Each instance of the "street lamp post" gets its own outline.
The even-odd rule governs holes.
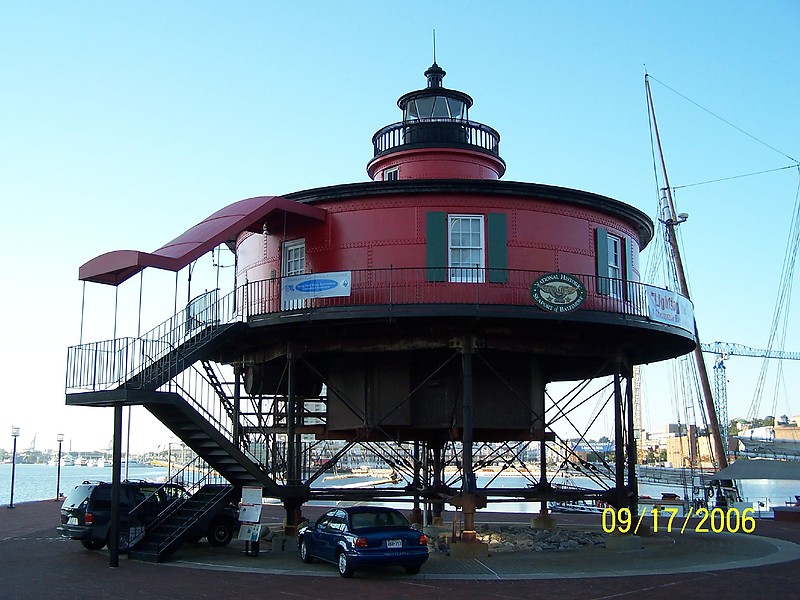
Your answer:
[[[20,433],[20,428],[12,426],[11,430],[11,434],[13,439],[12,462],[11,487],[10,490],[10,502],[8,506],[9,509],[15,508],[13,502],[14,496],[15,471],[16,461],[16,457],[17,439]]]
[[[61,472],[62,450],[62,443],[64,439],[64,434],[57,434],[58,448],[57,476],[57,483],[56,500],[60,499],[60,478]]]
[[[177,442],[168,442],[168,471],[167,480],[172,481],[172,467],[173,465],[172,460],[173,456],[172,449],[172,445],[178,446],[181,450],[180,456],[176,456],[175,470],[176,474],[179,473],[185,464],[183,452],[185,448],[185,444],[180,444]]]

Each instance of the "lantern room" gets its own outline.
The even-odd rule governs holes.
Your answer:
[[[474,102],[468,94],[443,87],[442,82],[446,72],[434,62],[425,72],[427,87],[401,95],[397,102],[403,116],[403,121],[384,127],[373,136],[374,157],[367,166],[368,175],[374,180],[389,181],[403,179],[457,178],[474,179],[498,179],[505,173],[505,164],[499,153],[500,136],[494,129],[481,123],[470,121],[468,112]]]

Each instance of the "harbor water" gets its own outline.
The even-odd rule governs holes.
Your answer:
[[[57,484],[57,466],[41,464],[16,464],[14,503],[18,503],[51,499],[55,500]],[[800,481],[748,480],[739,483],[744,501],[753,503],[757,515],[761,511],[768,512],[771,506],[782,506],[795,503],[795,495],[800,495]],[[112,481],[112,467],[63,466],[61,470],[60,489],[62,496],[84,481]],[[168,468],[130,465],[127,476],[131,480],[166,481]],[[507,475],[495,478],[479,476],[477,481],[479,488],[491,483],[493,487],[525,488],[531,481],[521,476]],[[660,498],[662,493],[674,493],[683,498],[687,494],[681,486],[649,483],[640,483],[640,494]],[[512,501],[491,503],[488,509],[507,512],[536,512],[540,506],[537,502]],[[0,467],[0,508],[10,503],[11,464],[3,463]],[[328,487],[370,483],[370,477],[354,476],[320,483]],[[596,484],[583,477],[570,477],[569,482],[557,476],[552,482],[597,488]]]
[[[16,464],[14,495],[14,504],[56,498],[58,469],[57,465],[35,464]],[[103,481],[110,482],[112,478],[112,467],[61,466],[60,491],[63,496],[83,481]],[[161,481],[166,480],[168,468],[140,466],[131,466],[128,471],[128,479],[135,480]],[[12,464],[3,462],[0,466],[0,507],[7,506],[10,501],[10,491]]]

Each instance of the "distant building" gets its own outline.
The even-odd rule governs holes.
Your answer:
[[[714,468],[713,445],[710,436],[706,434],[698,434],[697,429],[694,425],[688,425],[688,435],[677,436],[668,438],[666,446],[667,452],[667,461],[674,467]]]

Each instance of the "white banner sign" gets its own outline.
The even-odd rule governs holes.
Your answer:
[[[693,306],[690,300],[672,291],[655,289],[649,288],[647,294],[648,315],[651,320],[676,326],[690,332],[694,332],[694,325]]]
[[[284,277],[281,282],[282,298],[284,302],[310,298],[343,297],[350,296],[351,284],[351,271],[308,274]]]

